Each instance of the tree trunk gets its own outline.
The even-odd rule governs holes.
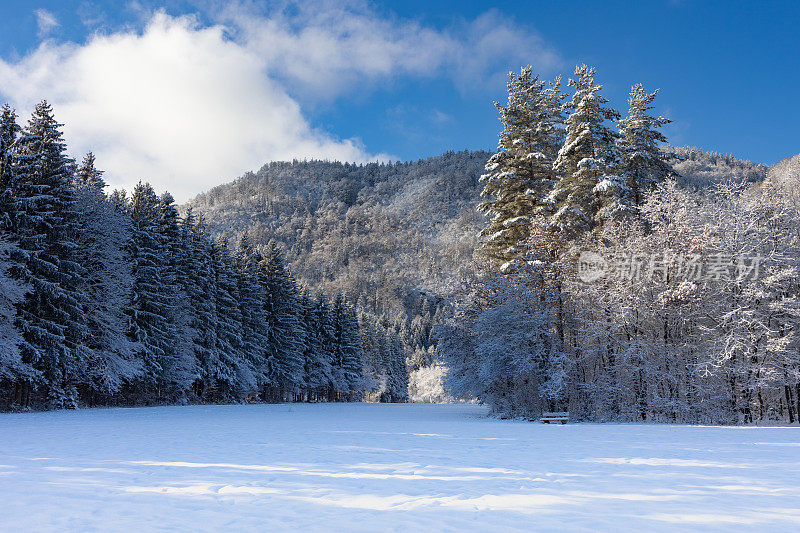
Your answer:
[[[789,423],[794,423],[794,416],[792,396],[790,387],[788,385],[784,385],[784,390],[786,401],[789,418]]]

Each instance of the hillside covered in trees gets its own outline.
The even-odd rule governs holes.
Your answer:
[[[412,369],[430,363],[434,343],[430,335],[433,323],[440,317],[451,296],[471,275],[478,230],[483,218],[475,209],[479,177],[489,152],[451,152],[435,158],[408,163],[355,165],[321,161],[272,163],[227,185],[220,186],[194,199],[185,206],[201,217],[212,232],[237,238],[244,234],[255,243],[277,242],[286,255],[288,268],[302,282],[330,293],[343,293],[356,304],[363,321],[380,323],[397,333]]]

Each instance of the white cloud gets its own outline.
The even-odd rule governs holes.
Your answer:
[[[17,62],[0,61],[0,90],[24,116],[43,97],[53,103],[57,119],[65,124],[65,135],[73,154],[94,150],[111,186],[130,188],[140,179],[149,180],[159,190],[169,189],[179,202],[274,159],[311,158],[363,161],[389,156],[369,153],[357,139],[340,139],[312,127],[302,113],[297,97],[310,101],[338,96],[355,87],[401,76],[449,76],[462,87],[503,75],[509,61],[515,67],[540,58],[545,68],[552,68],[558,59],[537,37],[503,22],[495,11],[441,32],[413,21],[382,18],[362,4],[344,8],[315,3],[316,9],[305,7],[263,14],[231,7],[214,15],[217,25],[201,25],[195,17],[173,17],[161,12],[154,13],[141,31],[127,29],[92,37],[84,44],[46,42]]]
[[[460,21],[448,29],[441,30],[425,26],[417,21],[383,17],[363,2],[342,2],[335,4],[309,1],[260,16],[242,3],[230,4],[217,14],[217,19],[235,29],[237,38],[264,57],[270,73],[291,82],[302,93],[310,92],[315,97],[329,98],[363,85],[365,81],[373,82],[405,75],[429,77],[445,75],[453,79],[462,91],[505,84],[506,71],[533,62],[540,72],[548,73],[561,63],[558,54],[535,33],[520,28],[496,10],[488,11],[472,21]]]
[[[39,37],[44,37],[50,34],[52,30],[61,25],[53,14],[45,9],[38,9],[34,11],[37,23]]]
[[[199,192],[255,168],[272,159],[317,158],[362,161],[372,158],[356,140],[337,140],[310,127],[296,102],[287,95],[283,88],[263,74],[263,60],[248,49],[223,38],[221,27],[199,28],[191,18],[174,18],[158,13],[142,34],[122,33],[93,38],[85,46],[44,44],[18,64],[0,63],[0,84],[19,109],[29,110],[43,97],[53,102],[57,118],[65,124],[65,134],[73,154],[94,150],[112,185],[130,188],[139,179],[149,180],[160,189],[169,189],[180,202]]]

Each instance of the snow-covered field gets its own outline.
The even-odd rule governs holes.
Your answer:
[[[203,406],[97,410],[0,415],[0,531],[128,531],[419,530],[616,530],[777,530],[788,531],[800,529],[800,428],[757,428],[590,424],[548,425],[485,418],[484,408],[472,405],[436,405],[320,404],[308,405]]]

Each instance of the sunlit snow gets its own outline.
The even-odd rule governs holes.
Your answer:
[[[200,531],[336,530],[340,531],[413,530],[643,530],[659,531],[712,530],[793,530],[800,526],[800,427],[721,427],[597,424],[550,425],[486,418],[485,408],[476,405],[384,404],[295,404],[291,405],[203,406],[68,411],[0,415],[0,502],[0,525],[4,531],[92,530],[113,531],[191,530]]]

